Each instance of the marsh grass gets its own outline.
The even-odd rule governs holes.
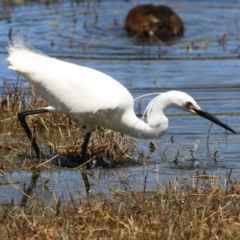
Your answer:
[[[45,107],[47,103],[36,94],[32,88],[24,88],[21,79],[12,83],[8,80],[4,79],[2,98],[0,102],[0,151],[2,155],[0,162],[0,174],[5,174],[20,168],[31,172],[32,176],[29,185],[18,189],[23,195],[21,202],[16,204],[12,201],[2,205],[0,209],[0,239],[185,239],[237,239],[240,233],[240,182],[231,180],[231,173],[228,174],[224,185],[220,183],[220,178],[216,176],[210,176],[206,174],[195,176],[192,180],[188,180],[176,178],[174,182],[164,186],[156,180],[157,190],[148,192],[145,186],[137,191],[121,191],[112,188],[109,195],[100,194],[83,196],[80,191],[75,197],[70,194],[69,200],[63,197],[57,198],[53,192],[51,204],[47,205],[44,199],[44,190],[39,197],[34,193],[38,178],[41,174],[42,167],[52,169],[47,165],[42,165],[33,161],[34,155],[31,150],[30,144],[16,117],[18,112],[27,109],[33,109]],[[78,154],[83,141],[84,131],[71,117],[63,114],[48,113],[37,116],[28,117],[28,122],[43,150],[51,153]],[[134,155],[146,159],[156,147],[151,145],[148,153],[138,148],[136,141],[121,134],[99,128],[97,128],[91,140],[88,152],[90,156],[104,156],[115,162],[122,162],[134,161]],[[90,187],[86,173],[82,172],[83,179],[88,194]],[[191,154],[190,149],[177,154],[178,158]],[[3,185],[10,184],[17,187],[18,183],[3,182]],[[162,159],[170,159],[163,151]],[[47,179],[42,187],[47,189]],[[143,182],[147,183],[147,174]],[[28,165],[26,160],[30,160]],[[17,161],[21,157],[21,161]]]
[[[158,190],[154,192],[134,191],[123,191],[112,190],[111,196],[100,195],[96,197],[84,198],[80,195],[73,197],[69,200],[57,199],[53,196],[53,203],[47,206],[42,202],[32,198],[24,207],[12,205],[5,206],[0,209],[0,235],[1,239],[180,239],[237,239],[240,232],[239,210],[240,212],[240,186],[238,181],[234,182],[229,179],[224,187],[220,186],[218,180],[202,179],[194,180],[191,182],[177,178],[174,182],[165,186],[160,185]]]
[[[31,148],[30,142],[20,124],[17,117],[17,113],[26,110],[44,108],[49,104],[40,97],[36,95],[33,87],[27,87],[20,77],[15,82],[8,79],[3,79],[3,85],[0,103],[0,151],[3,157],[0,166],[3,171],[10,162],[14,166],[17,162],[18,158],[25,159],[34,159],[35,154]],[[85,131],[83,127],[78,125],[77,121],[67,115],[58,113],[45,113],[47,114],[32,115],[27,117],[27,121],[31,130],[36,138],[39,145],[44,153],[53,156],[57,154],[66,154],[75,156],[80,153],[83,142]],[[129,138],[124,135],[98,127],[92,135],[88,148],[88,152],[89,158],[96,158],[96,160],[103,158],[103,157],[115,164],[119,162],[132,163],[136,162],[134,156],[143,154],[142,150],[138,149],[136,140]]]

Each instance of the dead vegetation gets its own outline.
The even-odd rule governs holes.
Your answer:
[[[8,165],[10,160],[11,159],[15,159],[19,157],[24,158],[34,158],[35,154],[32,150],[30,143],[24,131],[20,125],[17,116],[18,112],[28,109],[34,109],[46,107],[47,103],[41,97],[36,95],[33,88],[25,87],[21,79],[19,77],[18,81],[11,82],[5,78],[3,82],[2,99],[0,102],[0,153],[8,158]],[[78,125],[76,121],[67,115],[58,113],[47,113],[45,114],[33,115],[28,117],[27,121],[44,153],[51,156],[58,154],[66,154],[75,156],[80,153],[81,147],[83,143],[83,138],[85,134],[84,128]],[[134,155],[137,153],[141,154],[141,150],[137,148],[136,140],[128,138],[120,133],[118,133],[98,127],[92,137],[88,149],[89,158],[93,157],[97,159],[104,157],[113,163],[121,161],[129,162],[134,161]]]
[[[103,196],[96,198],[84,198],[80,195],[72,197],[70,201],[57,199],[53,197],[53,205],[47,206],[33,198],[24,207],[12,205],[5,206],[0,209],[0,235],[1,239],[180,239],[236,239],[239,235],[239,215],[240,207],[239,182],[228,181],[226,187],[220,187],[217,181],[201,179],[196,180],[192,183],[176,178],[175,182],[164,187],[163,186],[157,191],[149,193],[142,191],[121,192],[112,190],[112,195],[108,197]]]
[[[36,95],[32,89],[25,88],[20,79],[15,83],[11,83],[4,78],[4,84],[1,103],[0,123],[1,149],[2,157],[0,163],[0,173],[4,174],[16,167],[32,172],[32,176],[28,187],[19,190],[23,196],[20,203],[8,202],[0,207],[0,239],[7,239],[180,239],[237,239],[240,233],[239,227],[240,221],[239,217],[240,209],[240,182],[231,180],[229,172],[224,186],[220,184],[219,176],[198,175],[190,181],[178,178],[165,186],[158,182],[157,190],[147,193],[145,185],[141,191],[120,191],[113,188],[109,197],[102,194],[94,196],[90,194],[84,197],[81,192],[76,196],[70,195],[70,199],[57,198],[53,193],[52,202],[48,205],[34,194],[38,178],[41,174],[41,163],[34,164],[29,142],[17,120],[17,112],[27,109],[32,109],[46,106],[46,102]],[[78,127],[77,123],[67,115],[50,113],[39,116],[32,116],[28,118],[29,126],[33,129],[39,143],[50,153],[60,153],[77,154],[81,146],[84,129]],[[147,158],[147,154],[138,149],[135,140],[127,138],[119,133],[97,128],[89,146],[89,155],[104,156],[115,162],[122,161],[131,161],[135,155]],[[90,185],[86,173],[82,172],[86,192],[90,192]],[[16,160],[20,156],[25,159],[20,166]],[[24,163],[26,159],[30,159],[30,166]],[[189,150],[182,153],[192,154]],[[47,187],[47,180],[43,187]]]

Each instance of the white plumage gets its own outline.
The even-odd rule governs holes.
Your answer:
[[[171,91],[163,93],[154,98],[149,104],[147,108],[147,123],[137,117],[134,112],[134,104],[132,96],[126,88],[116,80],[101,72],[93,69],[62,61],[48,56],[31,49],[17,42],[8,45],[9,55],[7,62],[9,68],[18,72],[22,75],[34,86],[36,90],[43,98],[49,102],[50,106],[44,109],[47,111],[51,111],[68,113],[78,119],[81,124],[87,126],[86,131],[91,132],[94,128],[97,125],[117,131],[139,138],[147,138],[151,139],[160,137],[168,130],[168,120],[164,113],[164,109],[169,107],[178,108],[192,113],[196,113],[212,121],[235,134],[235,131],[210,114],[202,110],[193,98],[184,92],[176,91]]]

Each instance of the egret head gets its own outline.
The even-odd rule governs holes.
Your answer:
[[[163,100],[161,100],[163,104],[164,107],[162,108],[166,108],[170,107],[180,109],[184,111],[190,112],[196,114],[195,109],[201,110],[201,108],[197,103],[191,96],[184,92],[178,91],[173,91],[175,90],[167,92],[161,94],[163,97]],[[163,96],[164,94],[166,97]]]
[[[197,114],[202,117],[205,118],[218,125],[235,134],[237,133],[231,128],[227,125],[211,114],[201,109],[201,108],[192,97],[185,93],[181,93],[180,95],[181,100],[179,102],[181,105],[180,109],[181,108],[184,110],[190,111],[192,113]]]
[[[162,110],[163,109],[170,107],[181,109],[181,110],[190,112],[194,114],[197,114],[202,117],[205,118],[218,125],[235,134],[237,133],[227,125],[219,120],[219,119],[207,112],[203,110],[191,96],[183,92],[179,91],[170,91],[160,94],[156,99],[160,98],[159,99],[161,106]],[[155,100],[152,100],[149,105],[151,108],[154,104]]]

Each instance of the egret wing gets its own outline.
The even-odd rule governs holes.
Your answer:
[[[94,113],[100,110],[113,109],[121,107],[124,108],[128,105],[131,105],[133,101],[132,96],[126,88],[118,82],[109,76],[99,71],[89,68],[66,62],[37,53],[27,49],[15,48],[14,47],[9,49],[10,55],[7,60],[9,67],[21,73],[28,81],[34,85],[36,90],[43,98],[47,100],[56,111],[61,111],[79,115],[87,113]]]

